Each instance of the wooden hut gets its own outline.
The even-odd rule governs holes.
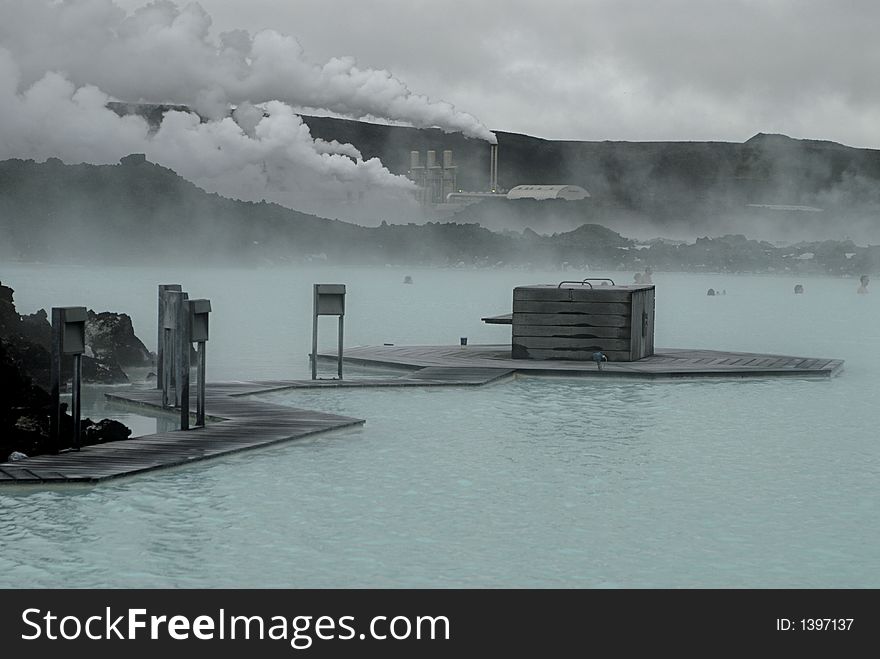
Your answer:
[[[614,285],[610,280],[583,281],[563,282],[557,285],[536,285],[516,287],[513,292],[512,337],[512,358],[539,360],[592,360],[596,352],[603,352],[608,361],[618,362],[635,361],[654,353],[654,333],[655,289],[653,285]]]

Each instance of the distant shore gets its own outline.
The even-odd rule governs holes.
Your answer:
[[[0,257],[1,261],[72,265],[105,264],[174,264],[197,263],[201,266],[269,266],[314,263],[385,266],[570,268],[638,271],[650,267],[657,271],[793,274],[821,274],[857,278],[880,270],[880,245],[861,246],[849,239],[798,242],[786,246],[737,234],[697,238],[690,243],[658,237],[647,241],[628,238],[600,223],[614,218],[601,214],[569,231],[543,234],[531,229],[492,231],[478,221],[500,213],[514,224],[531,219],[536,226],[564,211],[570,224],[583,217],[575,202],[540,202],[525,200],[503,204],[476,204],[454,222],[400,223],[381,222],[378,226],[363,226],[302,213],[275,204],[246,202],[209,194],[166,168],[129,155],[117,165],[67,165],[54,158],[44,162],[9,160],[0,162],[0,200],[2,204]]]

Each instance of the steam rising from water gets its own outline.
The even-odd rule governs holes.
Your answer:
[[[435,126],[494,142],[496,137],[472,116],[413,92],[387,71],[359,68],[352,58],[334,58],[323,64],[310,63],[296,39],[268,29],[253,35],[241,30],[224,33],[215,42],[209,34],[211,18],[196,2],[181,8],[169,0],[156,0],[129,15],[111,0],[74,0],[57,4],[43,0],[0,0],[0,158],[60,158],[68,162],[109,163],[131,152],[144,152],[149,159],[170,167],[206,190],[250,200],[268,199],[302,210],[357,219],[356,211],[373,215],[412,204],[408,193],[413,184],[391,173],[376,159],[364,160],[353,145],[315,140],[290,105],[314,107],[357,118],[370,115],[420,126]],[[114,98],[130,102],[187,104],[210,121],[185,112],[167,112],[158,132],[151,133],[145,121],[135,116],[119,117],[104,106]],[[233,117],[228,116],[230,105],[239,106]]]

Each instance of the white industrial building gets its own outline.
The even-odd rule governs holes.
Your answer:
[[[525,199],[529,198],[538,200],[559,199],[571,201],[583,200],[591,196],[587,190],[579,186],[573,185],[519,185],[511,189],[506,195],[507,199]]]

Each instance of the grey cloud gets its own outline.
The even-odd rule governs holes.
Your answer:
[[[22,73],[23,85],[35,82],[47,71],[61,71],[76,84],[93,84],[112,95],[131,101],[187,103],[208,116],[222,117],[230,103],[280,101],[292,104],[320,107],[356,117],[367,114],[407,121],[422,127],[435,126],[493,142],[495,136],[472,115],[459,111],[446,101],[435,101],[415,92],[389,71],[361,66],[352,58],[334,56],[321,63],[310,59],[294,36],[269,29],[250,35],[240,30],[221,36],[219,43],[211,35],[212,18],[197,2],[178,7],[172,0],[157,0],[126,15],[112,0],[73,0],[63,3],[51,3],[46,0],[2,0],[4,21],[0,27],[0,43],[14,54]]]
[[[244,3],[203,0],[220,25],[271,26],[296,34],[309,52],[320,58],[341,53],[352,55],[366,65],[390,69],[411,86],[466,110],[493,128],[561,139],[743,140],[757,132],[784,132],[801,137],[835,140],[858,146],[880,147],[880,130],[872,119],[880,109],[880,90],[874,82],[880,63],[880,45],[874,34],[880,21],[880,5],[864,0],[841,2],[809,0],[664,0],[545,0],[449,0],[440,8],[429,3],[394,0],[299,0],[295,4],[255,0]]]

